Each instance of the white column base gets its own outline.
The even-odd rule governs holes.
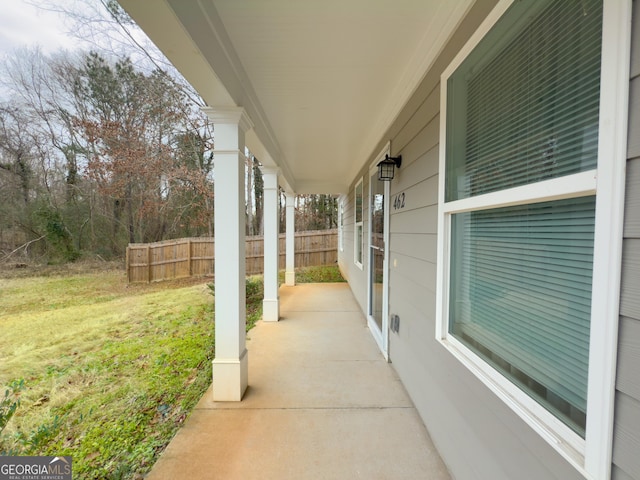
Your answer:
[[[285,285],[288,286],[295,286],[295,271],[286,271],[285,274]]]
[[[248,381],[248,352],[245,348],[239,359],[221,359],[217,358],[213,360],[213,400],[222,402],[227,401],[241,401],[242,397],[247,389]]]
[[[267,321],[272,322],[279,320],[279,299],[263,299],[263,321]]]

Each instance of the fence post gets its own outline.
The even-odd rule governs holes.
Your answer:
[[[150,283],[152,278],[151,260],[151,250],[150,245],[147,245],[147,261],[148,279],[148,283]]]
[[[127,279],[127,283],[131,283],[131,276],[130,255],[130,248],[128,245],[126,249],[126,255],[125,260]]]
[[[192,275],[192,251],[191,253],[192,245],[191,239],[190,237],[187,241],[187,250],[188,268],[188,272],[190,278]]]

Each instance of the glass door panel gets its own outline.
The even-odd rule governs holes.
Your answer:
[[[370,283],[370,296],[369,315],[374,320],[376,325],[380,332],[383,332],[383,312],[385,252],[385,213],[384,209],[385,205],[385,182],[378,181],[376,172],[370,177],[371,187],[371,230],[369,261]]]

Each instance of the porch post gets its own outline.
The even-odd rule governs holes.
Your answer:
[[[207,107],[202,109],[214,124],[215,137],[214,152],[215,196],[214,200],[215,214],[214,218],[215,234],[215,358],[213,362],[213,401],[240,401],[247,387],[248,381],[248,362],[246,346],[245,261],[245,132],[252,128],[251,121],[243,108],[235,107],[214,108]]]
[[[294,219],[295,209],[295,195],[292,193],[286,193],[286,259],[285,282],[286,286],[295,286],[295,223]]]
[[[279,207],[278,176],[279,170],[276,168],[263,168],[264,215],[263,219],[264,231],[264,283],[263,316],[263,321],[278,321],[279,315],[278,274],[279,258],[279,220],[278,205]]]

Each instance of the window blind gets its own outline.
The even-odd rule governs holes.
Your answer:
[[[538,401],[543,404],[574,430],[584,436],[587,390],[595,205],[595,196],[455,214],[452,217],[452,250],[450,284],[450,332]]]
[[[518,2],[510,8],[520,8],[529,4],[525,23],[509,43],[504,45],[505,32],[499,29],[489,34],[464,61],[448,81],[446,202],[594,169],[597,161],[602,5],[600,0],[569,1]]]

